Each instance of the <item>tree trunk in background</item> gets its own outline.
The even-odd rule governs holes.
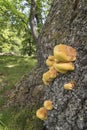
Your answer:
[[[34,70],[30,73],[22,78],[22,79],[16,87],[16,89],[14,95],[14,102],[16,105],[19,104],[19,106],[27,106],[30,108],[34,108],[31,106],[36,106],[37,108],[38,100],[40,104],[43,104],[44,99],[48,99],[52,100],[54,105],[54,109],[48,113],[48,118],[45,122],[44,124],[47,128],[49,130],[87,130],[87,54],[87,4],[87,0],[54,0],[49,14],[47,18],[46,22],[38,39],[37,50],[38,60],[38,64]],[[77,53],[77,59],[75,63],[75,71],[66,73],[65,75],[61,74],[51,83],[49,87],[44,87],[44,86],[42,82],[42,74],[48,69],[45,65],[45,61],[48,56],[48,55],[52,54],[54,46],[61,43],[65,43],[64,44],[70,45],[76,49]],[[71,91],[67,91],[63,89],[63,84],[73,80],[77,83],[76,84],[75,88]],[[45,93],[45,97],[43,98],[43,97]]]

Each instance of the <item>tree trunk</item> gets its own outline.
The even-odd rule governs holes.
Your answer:
[[[19,104],[22,106],[28,105],[29,107],[35,105],[37,106],[39,100],[39,104],[43,104],[43,100],[48,99],[52,100],[52,101],[54,105],[54,109],[53,110],[48,112],[48,118],[44,123],[48,130],[87,130],[87,90],[86,86],[87,82],[87,55],[86,57],[87,51],[87,0],[54,0],[52,4],[51,9],[47,18],[46,22],[38,39],[37,49],[38,63],[37,67],[30,73],[22,78],[22,79],[16,87],[15,94],[14,98],[15,104]],[[58,44],[61,44],[59,43],[63,43],[67,45],[70,45],[76,49],[77,53],[77,58],[74,64],[75,64],[75,71],[66,73],[67,74],[59,74],[58,76],[49,86],[45,87],[44,86],[42,82],[42,74],[48,69],[45,65],[45,61],[48,56],[49,55],[53,53],[53,47]],[[72,91],[68,91],[63,89],[63,85],[71,80],[75,81],[76,84],[74,89]],[[45,97],[44,95],[45,92]]]

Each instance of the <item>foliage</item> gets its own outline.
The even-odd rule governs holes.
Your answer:
[[[5,53],[14,52],[14,54],[19,55],[20,54],[21,42],[23,38],[17,37],[17,31],[15,28],[13,31],[10,29],[3,29],[2,32],[3,39],[0,41],[0,52],[3,53],[1,52]]]
[[[28,54],[28,56],[35,55],[36,49],[35,42],[34,41],[31,33],[30,30],[26,29],[26,31],[23,37],[25,38],[22,40],[22,48],[19,50],[21,50],[21,54],[24,55]]]
[[[21,54],[26,55],[24,54],[32,55],[33,52],[35,55],[35,45],[31,32],[29,20],[30,6],[30,4],[31,0],[4,0],[0,0],[0,23],[1,27],[0,34],[0,53],[7,52],[13,52],[18,55]],[[48,0],[41,0],[43,1],[36,0],[36,17],[35,15],[37,28],[39,34],[41,30],[44,22],[45,22],[46,16],[47,16],[49,7],[47,3],[49,3]]]

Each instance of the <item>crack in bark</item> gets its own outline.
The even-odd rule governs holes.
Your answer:
[[[71,24],[77,16],[78,14],[77,10],[76,12],[79,2],[79,0],[75,0],[74,4],[73,5],[73,11],[71,15],[70,24],[71,26]]]
[[[73,5],[73,10],[75,11],[77,9],[79,2],[79,0],[75,0],[74,4]]]

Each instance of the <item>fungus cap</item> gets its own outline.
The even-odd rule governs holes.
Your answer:
[[[49,71],[45,72],[43,75],[43,79],[48,80],[49,80],[49,74],[50,76]]]
[[[54,56],[57,62],[64,62],[75,61],[76,59],[76,50],[72,47],[67,45],[61,44],[57,45],[54,47]]]
[[[52,75],[50,78],[50,72],[48,71],[44,73],[42,78],[43,82],[45,85],[49,85],[49,84],[53,79]]]
[[[47,110],[43,107],[42,107],[36,111],[36,115],[39,119],[43,120],[47,119]]]
[[[72,90],[73,89],[75,85],[74,82],[69,82],[71,83],[64,84],[64,89],[68,90]]]
[[[45,85],[49,85],[50,82],[45,80],[43,77],[42,80]]]
[[[54,67],[50,67],[49,71],[45,72],[43,75],[42,79],[45,85],[49,85],[49,84],[53,79],[57,77],[58,74],[55,68]]]
[[[55,64],[55,60],[54,56],[50,56],[52,55],[48,56],[48,59],[46,61],[46,65],[50,67],[53,66],[54,62]]]
[[[69,63],[55,63],[54,66],[57,71],[59,70],[66,71],[74,70],[75,68],[73,63],[71,62],[67,62]]]
[[[53,104],[51,100],[48,100],[44,101],[44,107],[48,110],[52,110],[53,108]]]
[[[52,61],[56,60],[54,59],[56,58],[52,55],[48,56],[48,59]]]
[[[46,61],[46,65],[50,67],[54,65],[53,64],[56,62],[53,60],[52,60],[47,59]]]
[[[49,70],[50,78],[52,78],[52,79],[57,77],[58,73],[56,69],[52,66],[52,68],[51,66]]]

